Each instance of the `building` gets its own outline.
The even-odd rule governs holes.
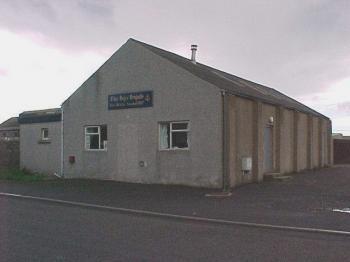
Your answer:
[[[334,164],[338,164],[342,165],[346,164],[350,164],[350,136],[346,136],[341,133],[333,133],[332,136],[333,144]]]
[[[53,108],[55,109],[50,109],[34,111],[28,111],[24,112],[19,115],[20,131],[20,167],[35,172],[49,174],[61,174],[61,162],[62,158],[61,153],[62,149],[61,122],[61,108]]]
[[[10,141],[11,140],[19,140],[19,128],[18,117],[13,117],[9,119],[0,124],[0,140]]]
[[[264,174],[275,173],[284,174],[309,169],[324,167],[332,164],[331,143],[331,120],[323,115],[274,89],[252,82],[202,64],[196,61],[196,46],[192,46],[192,58],[188,59],[130,38],[119,50],[115,53],[62,104],[63,131],[62,164],[61,174],[68,178],[82,177],[141,183],[179,184],[184,185],[217,188],[229,188],[246,183],[263,181]],[[41,125],[32,130],[33,134],[40,134]],[[56,163],[59,158],[58,153],[54,158]],[[32,141],[37,149],[41,146]],[[31,140],[33,136],[29,136],[24,140]],[[33,156],[28,156],[28,163]]]
[[[19,168],[19,131],[20,133],[18,119],[17,117],[13,117],[0,124],[0,169],[15,168]]]
[[[350,136],[343,135],[342,133],[333,133],[332,136],[333,139],[337,139],[350,140]]]

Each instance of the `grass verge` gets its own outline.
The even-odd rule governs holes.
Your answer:
[[[46,180],[48,178],[47,176],[42,174],[32,173],[26,170],[12,169],[0,169],[0,180],[8,180],[15,181],[30,182]]]

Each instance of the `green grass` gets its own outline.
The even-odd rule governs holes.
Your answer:
[[[28,182],[41,181],[47,179],[47,176],[42,174],[32,173],[26,170],[12,169],[3,169],[1,170],[0,171],[0,180],[4,180],[19,181]]]

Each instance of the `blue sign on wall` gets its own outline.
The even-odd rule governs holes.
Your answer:
[[[123,93],[119,94],[109,95],[108,98],[108,108],[109,110],[120,109],[132,108],[147,107],[152,107],[153,105],[153,91],[143,91],[141,92]]]

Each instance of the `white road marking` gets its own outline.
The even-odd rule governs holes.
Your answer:
[[[163,213],[151,211],[107,206],[72,201],[68,201],[56,199],[41,197],[30,196],[10,193],[0,192],[0,196],[7,197],[26,199],[66,205],[104,210],[114,211],[126,213],[150,216],[164,218],[169,218],[181,220],[210,223],[225,225],[230,225],[250,227],[269,229],[282,230],[302,232],[309,233],[318,233],[338,235],[345,236],[350,236],[350,231],[344,231],[325,229],[316,228],[298,227],[277,225],[256,223],[237,221],[210,218],[189,216],[183,215],[178,215],[167,213]]]
[[[350,213],[350,208],[346,208],[342,209],[332,209],[333,212],[348,213]]]

